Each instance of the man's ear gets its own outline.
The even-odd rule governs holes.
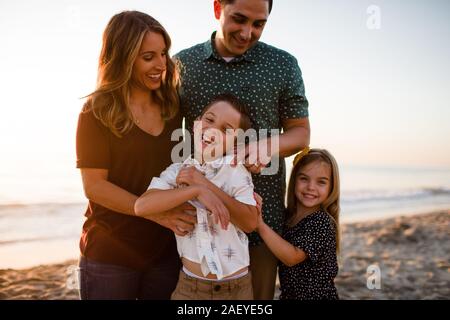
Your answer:
[[[218,21],[220,19],[222,8],[222,6],[219,0],[214,0],[214,11],[215,17]]]

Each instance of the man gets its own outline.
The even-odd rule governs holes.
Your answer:
[[[259,141],[269,145],[270,155],[278,156],[282,159],[278,172],[274,175],[261,175],[260,171],[267,163],[260,159],[255,163],[245,163],[252,173],[255,190],[263,199],[263,218],[276,232],[281,232],[283,220],[285,188],[285,169],[284,158],[293,154],[309,145],[310,130],[308,116],[308,102],[305,97],[302,76],[296,59],[286,52],[259,41],[272,8],[272,0],[214,0],[214,14],[219,23],[219,29],[211,35],[211,40],[182,51],[176,55],[181,67],[182,86],[180,90],[181,108],[186,121],[186,128],[192,133],[193,122],[213,97],[220,93],[229,92],[241,99],[248,109],[255,129],[283,129],[283,133],[279,135],[279,150],[270,150],[270,136]],[[277,260],[257,235],[253,232],[250,236],[250,266],[252,274],[254,295],[255,299],[273,299],[276,279]],[[255,150],[256,144],[251,144],[248,150]]]

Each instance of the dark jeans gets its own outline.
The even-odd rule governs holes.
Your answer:
[[[152,266],[144,272],[141,272],[121,266],[96,262],[84,257],[80,257],[79,268],[80,266],[80,298],[83,300],[133,300],[137,299],[152,300],[160,300],[169,299],[177,284],[179,274],[179,270],[178,266],[174,266],[172,260],[170,265],[162,263]]]

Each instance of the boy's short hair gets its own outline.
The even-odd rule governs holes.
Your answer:
[[[210,102],[203,110],[200,116],[201,117],[207,112],[210,107],[216,103],[221,102],[226,102],[231,105],[234,109],[240,113],[241,117],[239,127],[245,131],[252,127],[252,121],[250,117],[247,109],[245,105],[234,95],[230,93],[225,93],[217,95]]]

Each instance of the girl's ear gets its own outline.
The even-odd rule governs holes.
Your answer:
[[[196,121],[200,121],[201,120],[201,116],[199,116],[194,120]]]

